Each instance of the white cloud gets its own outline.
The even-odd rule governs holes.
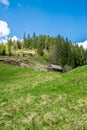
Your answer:
[[[15,36],[11,37],[12,42],[13,41],[16,41],[20,39],[16,36]]]
[[[18,40],[21,41],[17,36],[12,36],[14,37],[8,37],[10,38],[7,37],[0,39],[0,43],[3,43],[1,42],[6,43],[7,43],[7,41],[11,39],[13,42]]]
[[[9,6],[9,1],[7,0],[0,0],[0,3],[5,4],[3,5]]]
[[[83,46],[84,49],[87,49],[87,39],[86,41],[77,43],[79,47],[80,46]]]
[[[2,43],[7,43],[7,40],[6,39],[2,39],[1,38],[0,43],[4,42]]]
[[[0,37],[2,37],[6,36],[10,34],[10,28],[8,26],[7,22],[0,20]]]

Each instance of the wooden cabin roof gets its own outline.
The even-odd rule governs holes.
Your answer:
[[[52,64],[47,68],[50,69],[54,69],[58,70],[62,70],[64,69],[60,66],[58,65],[54,65]]]

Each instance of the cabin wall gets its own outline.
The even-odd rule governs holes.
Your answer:
[[[52,71],[58,72],[62,72],[63,74],[63,70],[52,68],[48,68],[48,72],[54,72]]]

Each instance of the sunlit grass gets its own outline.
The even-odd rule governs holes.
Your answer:
[[[71,130],[87,130],[87,66],[81,67],[78,68],[68,73],[64,74],[49,72],[41,72],[33,70],[24,69],[17,67],[13,67],[9,65],[1,64],[0,65],[0,130]]]

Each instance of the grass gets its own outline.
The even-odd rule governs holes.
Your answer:
[[[87,66],[79,67],[65,74],[56,73],[52,72],[40,72],[36,70],[21,68],[17,67],[13,67],[9,65],[4,64],[0,64],[0,130],[71,130],[87,130]]]

